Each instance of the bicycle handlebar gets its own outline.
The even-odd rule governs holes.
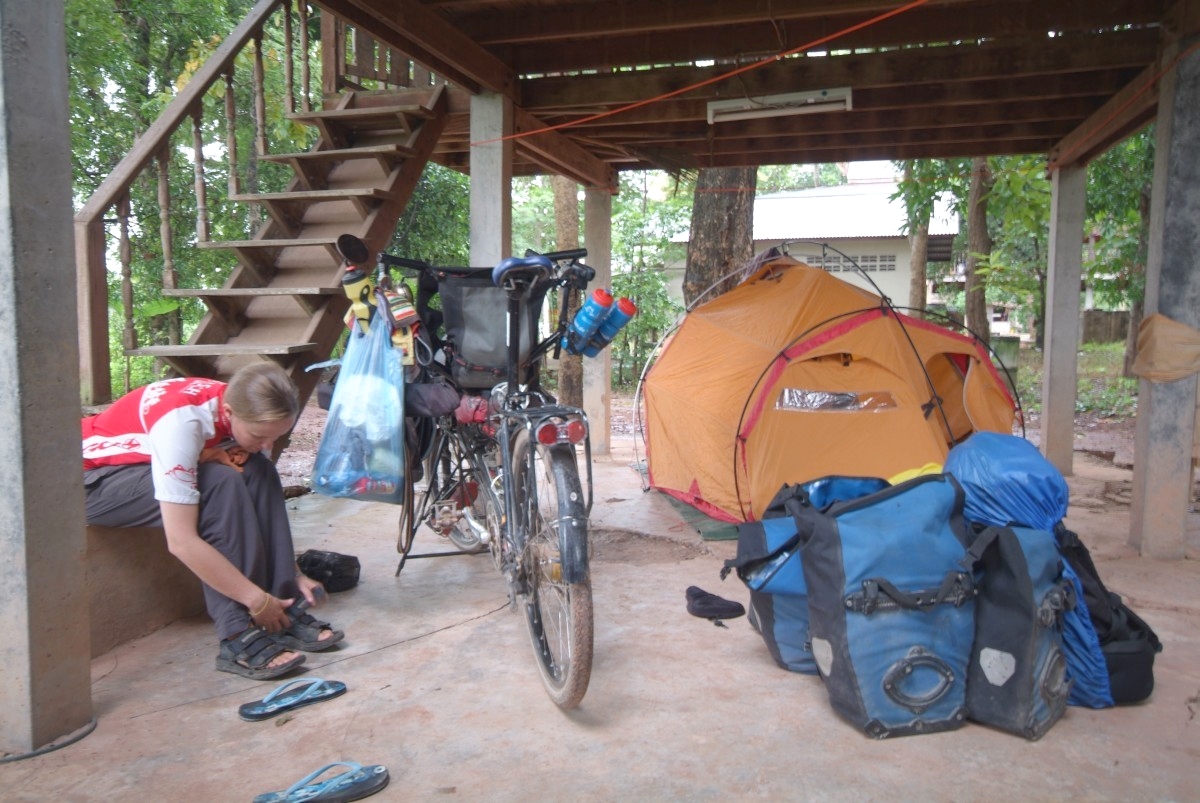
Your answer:
[[[545,257],[553,262],[570,261],[576,261],[587,256],[588,251],[584,248],[578,248],[540,254]],[[526,258],[527,257],[540,255],[531,249],[527,249],[525,253]]]

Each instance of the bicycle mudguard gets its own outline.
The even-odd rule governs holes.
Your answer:
[[[589,577],[587,534],[587,520],[571,517],[560,520],[559,535],[561,564],[563,582],[570,584],[585,582]]]
[[[588,515],[581,517],[561,515],[558,522],[558,554],[563,563],[563,582],[568,583],[586,582],[588,578]],[[564,447],[554,447],[554,449],[561,449]],[[582,493],[580,489],[575,490]],[[561,464],[556,462],[556,466]]]

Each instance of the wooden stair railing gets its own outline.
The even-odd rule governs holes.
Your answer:
[[[304,0],[258,0],[242,22],[220,43],[75,215],[75,243],[79,305],[81,398],[84,405],[102,404],[114,398],[114,367],[109,344],[109,281],[117,281],[125,387],[131,387],[131,355],[150,354],[179,373],[222,375],[256,354],[289,366],[306,400],[311,391],[301,369],[306,363],[325,358],[336,341],[338,309],[344,305],[333,244],[340,233],[357,233],[373,248],[384,247],[446,123],[445,82],[359,28]],[[162,297],[204,302],[207,313],[185,344],[181,315],[139,309],[141,297],[155,298],[134,279],[132,253],[160,255]],[[315,132],[313,137],[271,153],[264,80],[282,68],[286,114]],[[186,260],[193,248],[228,252],[231,273],[221,287],[182,288],[176,258]],[[228,202],[250,204],[248,239],[211,243],[210,211]],[[194,198],[195,236],[180,231],[171,201],[189,193]],[[246,121],[238,109],[248,92],[252,97],[250,154],[239,153],[239,122]],[[178,185],[183,173],[171,165],[187,149],[192,150],[195,182],[191,193]],[[154,320],[156,332],[166,332],[166,345],[139,344],[139,314]],[[311,14],[321,17],[320,75],[309,68],[317,52],[309,41]],[[283,165],[284,191],[257,192],[262,175]],[[205,161],[217,159],[219,182],[207,178]],[[157,202],[138,187],[157,187]],[[224,120],[216,126],[203,119],[207,113]],[[323,98],[324,108],[314,110],[313,95]],[[232,221],[221,217],[221,228],[227,231]]]
[[[354,95],[346,96],[347,105],[332,112],[303,112],[289,115],[322,131],[312,152],[265,157],[291,165],[297,174],[286,192],[231,196],[240,201],[264,204],[269,217],[251,240],[199,243],[197,247],[230,252],[236,264],[223,288],[163,289],[164,297],[200,297],[209,309],[186,345],[128,349],[126,354],[155,356],[183,375],[227,377],[243,364],[266,356],[285,366],[306,400],[321,377],[304,369],[325,359],[342,333],[349,302],[340,287],[341,263],[334,246],[339,235],[347,233],[360,237],[373,252],[384,249],[440,136],[446,118],[447,96],[443,87],[422,93],[425,102],[383,107],[354,107]]]

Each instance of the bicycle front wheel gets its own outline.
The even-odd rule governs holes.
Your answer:
[[[584,697],[590,680],[593,651],[593,613],[591,587],[587,569],[587,518],[574,450],[568,445],[545,446],[531,441],[528,431],[522,430],[513,441],[512,473],[519,526],[524,530],[524,546],[520,561],[525,587],[524,611],[528,630],[544,685],[551,699],[562,709],[576,708]],[[564,549],[567,562],[564,573]]]

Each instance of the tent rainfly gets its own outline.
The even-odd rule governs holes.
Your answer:
[[[889,478],[932,463],[943,464],[949,448],[976,431],[1012,432],[1016,407],[1007,387],[979,340],[895,311],[880,297],[784,255],[768,260],[736,288],[689,311],[645,377],[643,386],[649,484],[718,519],[737,522],[757,519],[782,485],[833,475]]]

